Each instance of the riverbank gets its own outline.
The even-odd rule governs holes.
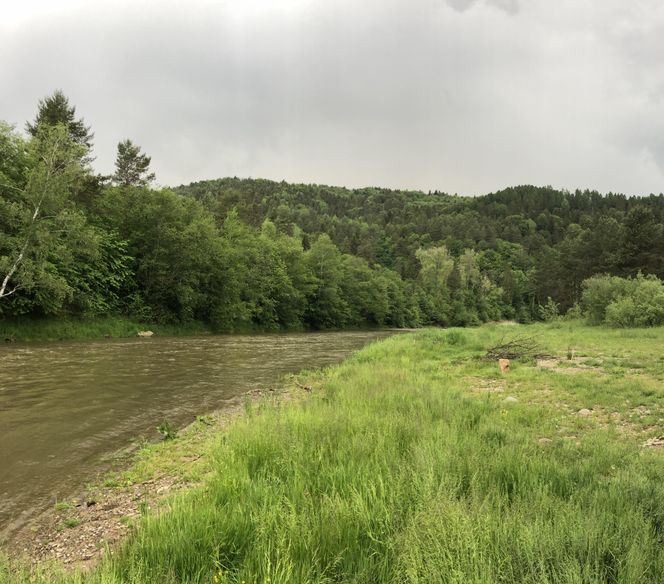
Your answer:
[[[109,549],[130,535],[144,514],[158,512],[165,498],[181,490],[186,490],[200,484],[211,471],[211,453],[217,435],[249,407],[265,400],[271,401],[296,399],[298,386],[292,385],[278,389],[254,390],[232,401],[222,410],[198,417],[196,421],[177,431],[173,430],[170,439],[116,452],[113,456],[116,468],[85,487],[77,494],[58,502],[51,508],[41,513],[11,537],[5,548],[6,553],[35,569],[48,571],[74,567],[86,571],[97,563]]]
[[[19,342],[24,343],[62,341],[79,341],[109,338],[127,338],[136,337],[140,331],[151,331],[158,336],[188,336],[221,333],[202,321],[192,321],[176,324],[159,324],[142,322],[122,317],[106,317],[94,319],[18,319],[0,320],[0,342],[9,343]],[[316,331],[305,331],[301,329],[266,330],[242,328],[227,334],[256,334],[298,332],[318,332]],[[323,332],[357,332],[381,330],[413,331],[418,329],[391,329],[387,327],[377,328],[352,327],[343,329],[327,329]]]
[[[186,488],[169,486],[158,509],[140,508],[136,516],[127,519],[129,536],[91,572],[58,577],[49,565],[50,578],[34,575],[37,582],[214,582],[393,582],[659,582],[664,569],[664,461],[660,436],[664,431],[664,361],[664,329],[615,330],[561,324],[512,327],[489,326],[463,330],[430,330],[394,337],[369,346],[339,366],[301,378],[291,387],[298,399],[285,402],[265,394],[243,404],[232,424],[198,422],[201,440],[189,442],[186,435],[143,451],[133,467],[115,478],[133,485],[176,475]],[[509,374],[501,375],[495,362],[482,359],[488,348],[520,335],[535,336],[539,349],[511,362]],[[85,523],[65,525],[62,530],[79,530]],[[19,571],[4,581],[22,582]]]
[[[397,334],[393,331],[292,333],[239,335],[156,336],[150,339],[142,338],[5,345],[0,372],[0,427],[3,431],[0,446],[0,542],[56,502],[67,498],[118,461],[115,452],[127,453],[141,444],[160,438],[159,425],[177,429],[216,409],[221,409],[249,391],[267,387],[278,387],[282,378],[308,368],[318,368],[338,363],[373,340]]]
[[[74,340],[90,340],[108,338],[127,338],[137,336],[138,332],[149,330],[160,336],[178,336],[204,334],[209,334],[213,331],[203,323],[195,321],[183,324],[148,324],[121,317],[108,317],[104,318],[82,320],[76,319],[13,319],[0,321],[0,341],[7,343],[19,342],[23,343]]]

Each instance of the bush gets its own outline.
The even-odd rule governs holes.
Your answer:
[[[575,303],[567,312],[564,316],[564,320],[580,320],[583,316],[583,311],[581,307],[578,303]]]
[[[547,302],[539,307],[540,316],[545,322],[549,322],[553,321],[557,319],[559,315],[559,304],[554,301],[551,297],[547,297]]]
[[[606,308],[605,321],[608,325],[619,327],[625,327],[634,326],[638,319],[638,308],[633,299],[628,295],[610,303]]]
[[[607,276],[595,276],[584,281],[581,304],[585,314],[594,325],[604,323],[618,327],[634,327],[655,326],[664,324],[664,283],[654,275],[644,276],[640,274],[635,278],[623,278]]]
[[[605,275],[599,275],[586,279],[582,284],[582,289],[581,306],[584,314],[592,324],[602,324],[605,320],[607,307],[615,300],[629,294],[630,282],[632,281],[622,278]]]

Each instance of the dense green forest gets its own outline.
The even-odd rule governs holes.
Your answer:
[[[592,320],[616,325],[664,323],[664,296],[659,278],[664,278],[664,195],[633,197],[589,191],[566,192],[547,187],[519,186],[475,198],[378,188],[357,189],[235,178],[206,181],[171,189],[151,187],[150,158],[129,140],[120,141],[114,175],[102,176],[93,171],[93,134],[60,90],[41,101],[24,135],[8,124],[0,124],[0,314],[4,319],[26,316],[38,318],[126,316],[148,323],[201,321],[220,331],[382,326],[465,325],[506,318],[525,322],[583,310]]]

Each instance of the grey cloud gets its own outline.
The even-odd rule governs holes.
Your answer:
[[[657,166],[662,174],[664,174],[664,138],[661,133],[652,138],[649,142],[647,148],[648,153],[652,156],[654,162]],[[664,190],[660,185],[660,192]]]
[[[488,0],[488,4],[496,7],[510,14],[516,14],[519,10],[519,5],[518,0]]]
[[[478,2],[478,0],[446,0],[447,4],[457,11],[462,12],[469,9],[470,7]]]
[[[486,4],[497,8],[509,14],[516,14],[519,10],[519,4],[518,0],[483,0]],[[447,4],[455,10],[459,12],[463,12],[475,5],[481,2],[481,0],[446,0]]]
[[[129,136],[151,155],[159,181],[168,184],[231,175],[360,186],[369,184],[477,194],[513,184],[550,184],[566,188],[587,187],[638,194],[661,190],[664,177],[661,146],[653,120],[664,119],[661,67],[647,55],[664,47],[651,11],[631,14],[626,30],[611,31],[606,25],[624,5],[618,0],[585,0],[589,13],[585,17],[576,0],[561,0],[556,5],[540,0],[519,6],[510,0],[477,1],[471,10],[459,12],[471,2],[430,0],[303,1],[287,10],[279,3],[248,0],[242,3],[120,4],[108,1],[91,8],[31,20],[0,40],[0,64],[5,82],[0,90],[0,117],[19,124],[33,117],[38,99],[61,87],[94,130],[99,171],[111,170],[117,142]],[[648,25],[647,40],[632,31]]]

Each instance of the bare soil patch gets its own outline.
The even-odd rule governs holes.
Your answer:
[[[154,509],[165,496],[188,485],[176,482],[173,477],[164,476],[143,483],[121,488],[104,488],[81,498],[72,500],[70,508],[54,509],[45,512],[18,533],[9,548],[12,555],[27,557],[33,565],[49,560],[55,560],[67,566],[91,567],[112,546],[121,540],[132,530],[135,520],[148,509]]]
[[[664,449],[664,436],[657,436],[659,437],[654,437],[647,440],[643,445],[643,447],[648,448]]]
[[[472,378],[470,379],[471,385],[471,391],[483,393],[502,393],[505,389],[505,381],[500,379]]]
[[[574,374],[583,373],[591,371],[600,372],[604,372],[603,368],[586,364],[587,358],[585,357],[572,357],[572,359],[548,358],[541,358],[536,360],[537,367],[566,374]]]

